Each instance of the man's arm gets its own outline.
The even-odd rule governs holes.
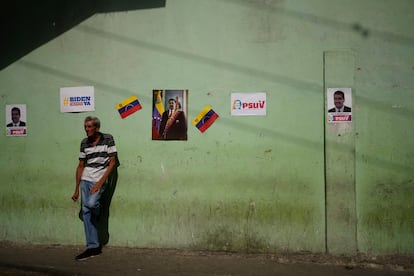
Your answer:
[[[90,193],[91,194],[93,194],[99,191],[103,185],[104,183],[111,173],[116,164],[115,156],[110,156],[109,159],[109,164],[107,169],[104,174],[99,181],[95,183],[95,185],[91,188]]]
[[[179,121],[177,128],[179,131],[179,139],[187,139],[187,125],[186,118],[184,112],[180,112],[179,119],[178,117]]]
[[[81,178],[84,168],[85,165],[84,160],[80,160],[76,170],[76,180],[75,191],[72,197],[73,202],[74,201],[78,201],[77,200],[79,196],[79,189]]]

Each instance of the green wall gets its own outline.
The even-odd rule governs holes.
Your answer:
[[[352,254],[357,252],[388,253],[414,253],[414,185],[413,180],[414,138],[414,36],[412,32],[414,3],[410,0],[389,1],[385,0],[299,0],[271,1],[223,0],[207,1],[176,0],[167,2],[165,8],[96,14],[0,71],[0,100],[3,111],[7,104],[27,103],[28,137],[0,137],[2,152],[0,156],[0,240],[48,244],[84,244],[83,226],[77,218],[78,204],[71,201],[80,140],[84,137],[83,120],[86,115],[97,115],[102,121],[101,131],[114,134],[121,161],[118,185],[111,205],[110,228],[110,246],[164,247],[257,252],[328,252]],[[208,103],[221,117],[203,135],[189,123],[188,141],[151,141],[152,89],[189,89],[188,118],[190,122]],[[326,159],[341,155],[330,151],[342,129],[329,131],[325,123],[325,88],[333,83],[340,86],[353,84],[353,121],[345,139],[346,171],[340,162],[326,164]],[[96,110],[92,113],[59,113],[59,87],[85,85],[95,86]],[[267,92],[267,117],[230,117],[230,93],[235,92]],[[144,108],[122,121],[114,105],[132,95],[137,95]],[[347,74],[342,83],[332,65],[342,66],[340,59],[326,67],[325,53],[352,53],[353,63],[346,61]],[[348,176],[346,189],[331,177],[333,171]],[[356,234],[333,233],[334,229],[326,225],[344,225]],[[350,212],[333,212],[347,207]],[[345,242],[356,246],[341,247]]]

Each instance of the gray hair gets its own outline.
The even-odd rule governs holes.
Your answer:
[[[94,126],[98,128],[100,128],[100,123],[101,125],[99,118],[94,116],[87,116],[84,121],[85,122],[92,121]]]

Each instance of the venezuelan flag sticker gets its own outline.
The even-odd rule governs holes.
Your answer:
[[[120,103],[116,105],[116,107],[122,119],[123,119],[141,109],[142,109],[142,107],[136,96],[131,96]]]
[[[202,133],[206,131],[214,122],[219,116],[211,107],[212,106],[207,105],[197,116],[192,122],[192,124],[198,128]]]

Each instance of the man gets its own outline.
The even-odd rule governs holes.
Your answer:
[[[100,121],[97,117],[87,116],[84,121],[84,127],[87,137],[82,140],[80,147],[79,163],[76,170],[76,182],[75,191],[72,197],[73,202],[78,200],[80,187],[81,191],[81,202],[87,249],[75,258],[77,260],[83,260],[101,254],[102,245],[100,244],[97,226],[101,206],[100,201],[102,194],[106,187],[108,178],[117,165],[117,152],[112,135],[99,132],[100,126]]]
[[[169,109],[162,114],[162,118],[160,126],[160,132],[159,130],[160,135],[159,139],[164,140],[187,140],[187,125],[185,116],[184,112],[180,109],[180,105],[178,101],[178,96],[175,101],[173,98],[169,99]]]
[[[344,92],[338,90],[334,92],[334,103],[335,107],[328,110],[329,113],[334,112],[351,112],[351,108],[347,106],[344,105],[345,99]]]
[[[22,121],[20,121],[20,115],[21,117],[20,110],[18,107],[13,107],[11,110],[11,114],[12,122],[8,124],[7,123],[7,127],[19,127],[26,126],[26,123]]]
[[[240,110],[242,106],[242,104],[241,100],[234,100],[233,104],[232,109]]]

